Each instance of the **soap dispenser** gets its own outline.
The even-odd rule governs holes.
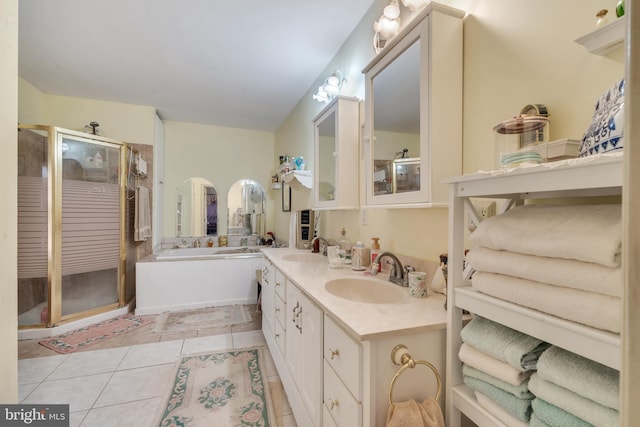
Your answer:
[[[377,257],[380,252],[380,247],[379,242],[380,238],[378,237],[373,237],[372,239],[373,241],[371,249],[371,260],[372,266]],[[382,271],[381,270],[381,265],[382,264],[378,263],[378,272]]]

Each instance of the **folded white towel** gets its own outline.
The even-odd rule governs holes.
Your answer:
[[[474,348],[470,344],[462,343],[459,352],[459,357],[462,362],[476,369],[503,381],[515,386],[519,386],[530,377],[533,371],[520,372],[508,364]]]
[[[472,276],[472,287],[485,294],[546,313],[551,314],[560,318],[616,333],[620,332],[622,324],[622,308],[621,299],[605,295],[586,292],[569,288],[560,287],[504,275],[477,271]]]
[[[525,205],[514,208],[504,214],[491,217],[483,221],[471,235],[470,239],[474,246],[481,246],[499,250],[504,250],[533,255],[593,262],[610,267],[619,267],[622,237],[621,206],[617,205]]]
[[[529,423],[519,420],[513,416],[509,413],[503,408],[491,399],[482,393],[475,391],[475,394],[478,404],[483,408],[505,424],[510,427],[528,427]]]
[[[611,268],[597,264],[565,259],[544,257],[522,254],[514,252],[497,250],[481,247],[477,247],[467,252],[466,259],[467,263],[477,270],[508,275],[553,285],[566,287],[618,297],[622,296],[623,281],[621,267]]]
[[[556,406],[585,421],[596,426],[603,427],[616,427],[620,425],[619,413],[618,411],[601,405],[578,394],[550,382],[544,380],[537,374],[533,374],[529,381],[529,388],[536,396],[551,404]]]
[[[539,357],[538,372],[540,378],[572,391],[604,406],[614,409],[619,410],[620,406],[619,397],[619,371],[588,359],[553,345]]]

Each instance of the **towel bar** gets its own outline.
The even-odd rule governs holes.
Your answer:
[[[424,360],[420,360],[414,361],[411,356],[406,346],[399,344],[394,347],[391,353],[391,358],[393,363],[401,366],[393,377],[390,384],[389,391],[389,403],[392,408],[394,405],[392,395],[395,382],[400,375],[408,368],[413,368],[417,365],[423,365],[429,367],[433,372],[436,378],[437,384],[437,390],[435,400],[438,401],[440,397],[442,389],[442,383],[440,375],[437,369],[430,363]],[[400,361],[397,360],[397,356],[401,350]]]

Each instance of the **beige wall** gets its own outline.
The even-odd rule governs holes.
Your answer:
[[[25,80],[19,79],[19,122],[25,124],[34,124],[51,125],[73,130],[82,131],[90,122],[95,121],[100,125],[98,129],[104,137],[139,144],[154,145],[156,138],[155,120],[156,112],[155,107],[55,95],[44,93]]]
[[[468,11],[464,23],[464,64],[463,171],[467,173],[493,168],[495,136],[492,131],[494,125],[517,114],[523,106],[532,103],[546,104],[551,114],[550,139],[570,138],[580,139],[590,121],[596,98],[624,74],[622,49],[605,57],[590,54],[573,40],[593,29],[596,12],[604,7],[614,11],[616,0],[577,0],[528,2],[523,0],[444,0],[440,2]],[[380,236],[382,247],[404,255],[437,261],[437,254],[447,251],[447,209],[376,209],[367,211],[365,225],[362,211],[323,212],[320,229],[321,236],[337,238],[343,225],[352,240],[360,239],[369,245],[371,237]],[[312,118],[324,106],[311,99],[322,79],[338,68],[345,70],[349,81],[340,94],[363,97],[364,77],[359,71],[375,56],[372,47],[372,24],[380,15],[387,0],[377,0],[368,14],[276,133],[275,153],[312,153]],[[294,210],[312,206],[312,192],[294,193]],[[288,215],[276,212],[276,232],[282,236],[288,234]],[[401,17],[405,24],[411,17],[403,7]],[[306,158],[308,165],[313,165],[313,157]]]
[[[226,201],[229,188],[239,179],[253,179],[263,186],[267,195],[267,231],[273,228],[273,217],[270,213],[273,209],[274,203],[280,204],[279,193],[269,190],[274,161],[274,134],[269,132],[169,121],[165,121],[165,176],[164,219],[163,236],[168,237],[175,236],[176,218],[176,190],[188,177],[202,177],[212,182],[218,194],[219,205],[224,208],[218,210],[219,234],[225,234],[227,221]]]
[[[3,184],[3,203],[7,208],[0,210],[0,270],[2,274],[0,278],[0,338],[1,345],[0,354],[0,403],[18,403],[17,335],[17,248],[17,155],[18,79],[18,0],[0,0],[0,8],[2,15],[0,22],[0,90],[2,96],[0,102],[0,142],[3,154],[0,161],[0,180]]]

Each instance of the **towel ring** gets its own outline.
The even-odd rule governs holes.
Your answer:
[[[437,390],[435,400],[438,401],[441,395],[442,387],[442,383],[440,375],[434,365],[424,360],[420,360],[414,361],[411,357],[406,346],[399,344],[394,347],[391,353],[392,362],[397,365],[402,365],[393,377],[390,384],[389,391],[389,403],[390,407],[394,406],[392,395],[395,382],[400,375],[408,368],[413,368],[417,365],[424,365],[431,369],[436,378],[437,384]],[[396,358],[396,357],[399,351],[402,351],[399,363]]]

